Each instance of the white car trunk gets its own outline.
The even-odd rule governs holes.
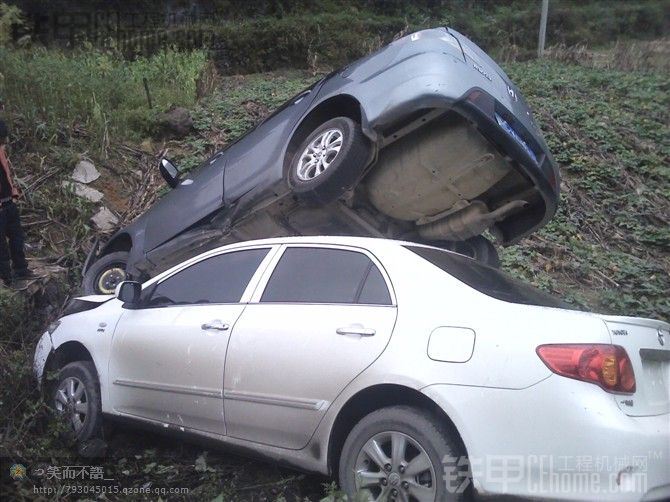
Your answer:
[[[613,344],[624,347],[632,363],[635,375],[636,385],[636,392],[632,395],[617,395],[618,406],[629,416],[650,416],[670,413],[670,324],[660,321],[640,318],[613,316],[602,316],[609,330]]]

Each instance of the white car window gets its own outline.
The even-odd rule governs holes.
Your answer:
[[[161,282],[154,288],[147,303],[147,307],[190,304],[215,304],[238,303],[251,278],[270,249],[264,248],[231,252],[215,256],[196,263]]]
[[[276,266],[261,298],[262,303],[276,302],[293,303],[317,303],[372,304],[391,305],[391,299],[384,278],[378,269],[366,254],[353,251],[337,249],[298,247],[287,249]]]

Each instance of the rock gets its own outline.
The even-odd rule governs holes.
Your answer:
[[[77,182],[71,183],[73,182],[64,181],[62,185],[72,191],[78,196],[86,199],[90,201],[95,203],[99,202],[104,198],[104,194],[97,190],[91,187],[89,187],[81,183]]]
[[[90,220],[96,225],[98,229],[104,232],[108,232],[114,229],[118,223],[118,219],[108,208],[103,206]]]
[[[180,138],[189,134],[193,128],[193,120],[188,109],[181,107],[174,107],[167,112],[160,115],[159,120],[163,135],[175,138]]]
[[[103,439],[98,438],[94,438],[83,442],[79,444],[78,448],[78,452],[81,457],[86,458],[101,458],[105,457],[108,445]]]
[[[100,174],[91,161],[83,160],[78,162],[71,176],[71,178],[75,181],[86,184],[90,183],[94,181],[100,177]]]
[[[145,139],[139,146],[140,150],[141,150],[146,153],[153,155],[154,153],[154,148],[151,139]]]

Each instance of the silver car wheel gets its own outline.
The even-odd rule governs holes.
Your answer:
[[[83,427],[89,412],[89,401],[84,384],[82,381],[75,377],[68,377],[61,382],[56,391],[55,396],[55,407],[58,412],[62,414],[63,418],[68,421],[70,425],[77,435]]]
[[[297,178],[302,181],[311,181],[324,172],[332,163],[339,153],[343,144],[344,136],[343,131],[337,128],[332,128],[322,132],[311,142],[306,147],[299,159],[296,171]]]
[[[404,502],[434,502],[437,492],[437,480],[434,466],[429,456],[423,447],[414,439],[404,433],[392,431],[379,433],[375,435],[364,444],[358,455],[355,466],[355,481],[357,491],[368,496],[368,500],[381,501],[392,499]]]

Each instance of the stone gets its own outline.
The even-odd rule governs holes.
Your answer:
[[[99,202],[103,199],[104,195],[103,193],[97,190],[82,183],[76,182],[72,182],[64,181],[62,185],[67,188],[73,192],[78,196],[86,199],[90,201],[95,203]]]
[[[86,458],[94,459],[95,458],[105,458],[108,446],[106,442],[102,439],[98,438],[94,438],[83,442],[78,445],[78,452],[81,457]]]
[[[94,181],[100,177],[100,173],[95,167],[93,163],[87,160],[83,160],[78,162],[71,176],[71,178],[75,181],[86,184],[90,183]]]
[[[168,111],[159,116],[159,122],[164,136],[176,138],[181,138],[189,134],[193,128],[193,120],[188,109],[181,107],[173,107]]]
[[[113,231],[118,223],[118,219],[107,207],[103,206],[91,219],[91,220],[97,227],[100,231],[105,232]]]

